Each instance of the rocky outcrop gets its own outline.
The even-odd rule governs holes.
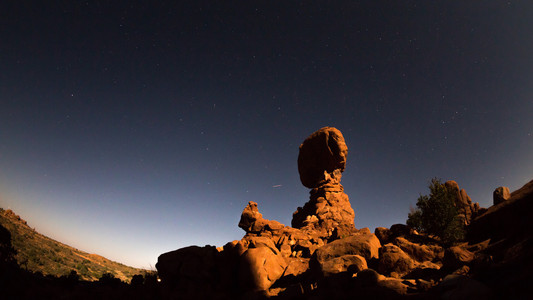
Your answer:
[[[339,257],[345,255],[359,255],[368,260],[375,258],[378,258],[379,249],[381,245],[377,237],[369,232],[362,230],[362,231],[348,237],[334,241],[325,245],[318,249],[313,257],[313,259],[320,263],[336,257]]]
[[[362,230],[352,236],[337,240],[320,247],[311,258],[310,265],[312,271],[319,276],[326,277],[333,274],[347,271],[351,266],[352,272],[356,273],[367,268],[367,261],[378,258],[381,245],[379,241],[375,235],[370,233],[369,230]]]
[[[507,200],[511,197],[510,192],[508,187],[499,187],[495,189],[493,193],[493,205],[497,205]]]
[[[294,213],[291,225],[295,228],[320,232],[321,236],[332,240],[346,236],[355,232],[354,220],[355,214],[350,204],[348,196],[344,193],[344,189],[340,183],[343,172],[345,168],[348,150],[341,132],[333,127],[324,127],[308,137],[301,145],[298,160],[298,167],[302,184],[307,187],[311,188],[309,201],[302,207],[298,207]]]
[[[186,298],[191,298],[195,295],[202,295],[207,291],[213,291],[217,288],[213,286],[218,280],[217,259],[216,261],[217,252],[216,248],[212,246],[201,247],[195,246],[190,246],[160,255],[157,262],[156,267],[158,271],[158,275],[165,283],[163,293],[169,296],[173,294],[177,291]]]
[[[266,233],[266,235],[274,236],[278,236],[280,232],[285,226],[277,221],[273,220],[267,220],[263,218],[261,213],[258,211],[258,207],[256,202],[250,201],[243,211],[240,221],[238,226],[247,232],[247,233],[256,234]]]
[[[260,246],[256,248],[249,248],[241,257],[239,275],[239,281],[244,290],[248,290],[261,291],[266,290],[271,287],[274,282],[279,279],[284,272],[288,262],[280,255],[279,251],[274,251],[268,247]]]
[[[497,205],[492,206],[483,214],[474,219],[468,230],[469,239],[480,241],[490,238],[494,240],[498,240],[504,238],[530,236],[532,231],[529,229],[533,227],[533,180],[532,180],[516,191],[513,192],[508,200],[501,202]]]
[[[401,249],[411,257],[419,262],[423,262],[427,261],[431,262],[438,261],[442,260],[444,253],[444,248],[436,244],[423,244],[412,242],[404,237],[398,237],[394,239],[393,244],[397,245]]]
[[[389,243],[380,248],[379,258],[378,272],[382,274],[397,278],[399,278],[404,275],[417,266],[417,263],[399,247],[393,244]]]
[[[203,298],[226,299],[260,299],[275,296],[281,299],[333,298],[382,299],[403,299],[410,297],[424,299],[466,297],[470,295],[488,297],[504,295],[519,299],[524,288],[530,286],[530,271],[533,267],[532,226],[533,181],[509,196],[505,188],[499,188],[494,192],[496,205],[488,209],[481,209],[455,181],[449,181],[444,184],[455,195],[453,200],[468,231],[469,240],[454,246],[443,244],[439,238],[418,232],[405,224],[394,224],[390,228],[378,227],[372,234],[368,228],[357,230],[354,225],[354,212],[340,182],[342,174],[346,166],[347,148],[341,133],[335,128],[325,127],[309,136],[300,147],[298,166],[301,182],[310,189],[310,200],[293,214],[292,227],[262,217],[257,202],[250,201],[244,208],[238,226],[246,232],[242,239],[230,242],[220,248],[191,246],[160,255],[156,266],[162,281],[162,296],[166,299],[190,299]],[[497,295],[492,288],[499,284],[504,288],[495,288]],[[498,275],[506,273],[504,278]]]
[[[460,217],[464,225],[469,225],[474,217],[476,217],[480,208],[479,203],[473,203],[470,197],[469,197],[464,189],[460,189],[458,184],[454,181],[450,180],[445,183],[446,188],[454,194],[454,203],[457,208],[459,213],[459,217]]]
[[[469,264],[475,258],[474,253],[470,251],[464,247],[458,246],[454,246],[446,249],[443,261],[444,267],[451,271],[454,271],[464,266]]]

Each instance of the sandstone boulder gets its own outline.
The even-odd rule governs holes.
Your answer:
[[[339,183],[341,174],[345,168],[348,149],[345,143],[344,138],[341,132],[335,128],[331,127],[325,127],[310,135],[300,146],[298,161],[298,169],[301,181],[303,185],[309,188],[316,188],[328,182]]]
[[[390,228],[390,236],[391,238],[402,237],[407,237],[412,235],[413,233],[414,235],[414,229],[407,225],[403,224],[393,224]]]
[[[303,274],[308,270],[309,266],[309,259],[307,258],[290,258],[289,257],[287,266],[282,276],[285,279],[293,279]]]
[[[417,264],[417,267],[408,272],[403,278],[408,278],[429,281],[433,280],[434,281],[438,280],[441,275],[440,268],[441,270],[441,265],[427,261]]]
[[[414,243],[402,237],[395,238],[393,243],[399,247],[407,254],[412,258],[419,262],[440,260],[444,257],[444,250],[440,245],[422,244]]]
[[[275,253],[268,247],[261,247],[257,248],[250,248],[241,256],[239,278],[240,286],[245,290],[253,290],[255,291],[266,290],[277,280],[282,276],[287,266],[287,262],[282,256]]]
[[[380,240],[381,244],[386,244],[389,242],[392,235],[392,233],[390,229],[383,227],[376,227],[374,233],[379,240]]]
[[[365,258],[365,260],[377,259],[379,256],[379,249],[381,245],[379,241],[375,235],[371,233],[365,233],[361,234],[358,234],[334,241],[323,246],[318,249],[313,256],[311,262],[315,262],[319,264],[323,264],[328,260],[346,255],[359,255]]]
[[[209,290],[214,290],[214,285],[217,281],[216,257],[218,252],[215,246],[210,246],[200,247],[196,246],[190,246],[160,255],[156,264],[158,275],[161,278],[163,286],[168,290],[178,290],[184,294],[192,294],[202,292]]]
[[[277,255],[281,253],[280,252],[274,243],[270,238],[262,236],[246,236],[241,240],[246,243],[247,243],[247,247],[248,249],[252,248],[256,248],[265,247],[269,249],[274,253]]]
[[[493,193],[493,205],[497,205],[509,199],[511,195],[508,187],[497,187]]]
[[[452,246],[454,247],[447,248],[444,255],[443,262],[445,268],[452,271],[458,269],[464,265],[469,264],[475,257],[474,253],[471,252],[463,247],[459,246]]]
[[[250,201],[243,211],[238,226],[247,232],[250,232],[257,221],[262,219],[262,215],[258,210],[257,203],[252,201]]]
[[[417,263],[411,258],[399,247],[393,244],[389,243],[381,247],[380,252],[380,257],[378,265],[378,272],[385,275],[399,278],[413,269],[417,266]]]
[[[365,258],[359,255],[345,255],[333,258],[325,261],[320,265],[320,271],[322,277],[327,277],[339,273],[349,271],[354,274],[358,272],[368,268]]]
[[[468,238],[473,241],[478,242],[491,238],[492,242],[505,238],[514,238],[531,237],[533,225],[533,217],[530,216],[533,211],[533,180],[532,180],[519,189],[511,193],[511,197],[498,205],[491,206],[485,213],[475,218],[468,230]]]

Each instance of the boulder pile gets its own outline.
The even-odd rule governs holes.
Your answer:
[[[341,132],[333,127],[325,127],[310,135],[301,145],[298,160],[298,169],[302,184],[311,189],[309,201],[294,212],[291,227],[274,220],[266,220],[259,211],[257,203],[250,201],[243,210],[238,226],[246,232],[243,238],[228,243],[221,248],[192,246],[161,254],[156,265],[162,285],[162,296],[166,299],[258,299],[267,298],[298,299],[315,298],[402,299],[406,297],[460,299],[475,299],[498,298],[503,295],[518,298],[532,280],[528,273],[519,268],[532,267],[531,230],[525,229],[511,239],[506,240],[504,232],[512,229],[512,218],[518,218],[526,228],[531,228],[531,216],[523,221],[525,211],[517,211],[527,208],[530,215],[533,192],[533,181],[521,190],[510,195],[504,189],[495,191],[495,208],[481,209],[454,180],[446,182],[446,186],[456,192],[455,203],[469,233],[472,238],[460,244],[449,246],[443,244],[438,237],[422,234],[403,224],[393,225],[389,228],[379,227],[372,233],[368,228],[356,229],[354,225],[355,214],[340,182],[345,167],[348,150]],[[502,286],[493,286],[502,267],[507,274],[518,268],[517,276],[507,275]],[[498,219],[504,217],[503,229],[498,229]]]

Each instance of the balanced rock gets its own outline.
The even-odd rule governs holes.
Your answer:
[[[497,205],[507,200],[511,197],[509,188],[507,187],[497,187],[493,193],[493,205]]]
[[[312,189],[310,199],[303,207],[299,207],[293,215],[291,225],[296,228],[321,232],[323,237],[334,239],[340,238],[355,233],[354,219],[355,215],[348,198],[340,182],[346,163],[346,159],[348,150],[341,132],[333,127],[324,127],[308,137],[301,145],[298,160],[298,167],[301,181],[303,185]]]

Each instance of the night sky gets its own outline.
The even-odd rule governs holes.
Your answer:
[[[85,251],[98,254],[129,265],[152,268],[159,254],[190,245],[221,245],[245,235],[237,225],[247,201],[256,201],[264,217],[289,225],[294,211],[308,200],[308,190],[300,183],[297,168],[298,147],[308,135],[326,125],[341,129],[350,151],[342,183],[355,211],[356,228],[386,226],[404,222],[420,194],[428,194],[427,184],[434,177],[454,181],[485,208],[492,204],[492,191],[500,185],[515,190],[533,178],[533,1],[187,1],[122,3],[111,1],[1,1],[0,12],[0,207],[13,209],[41,233]]]

